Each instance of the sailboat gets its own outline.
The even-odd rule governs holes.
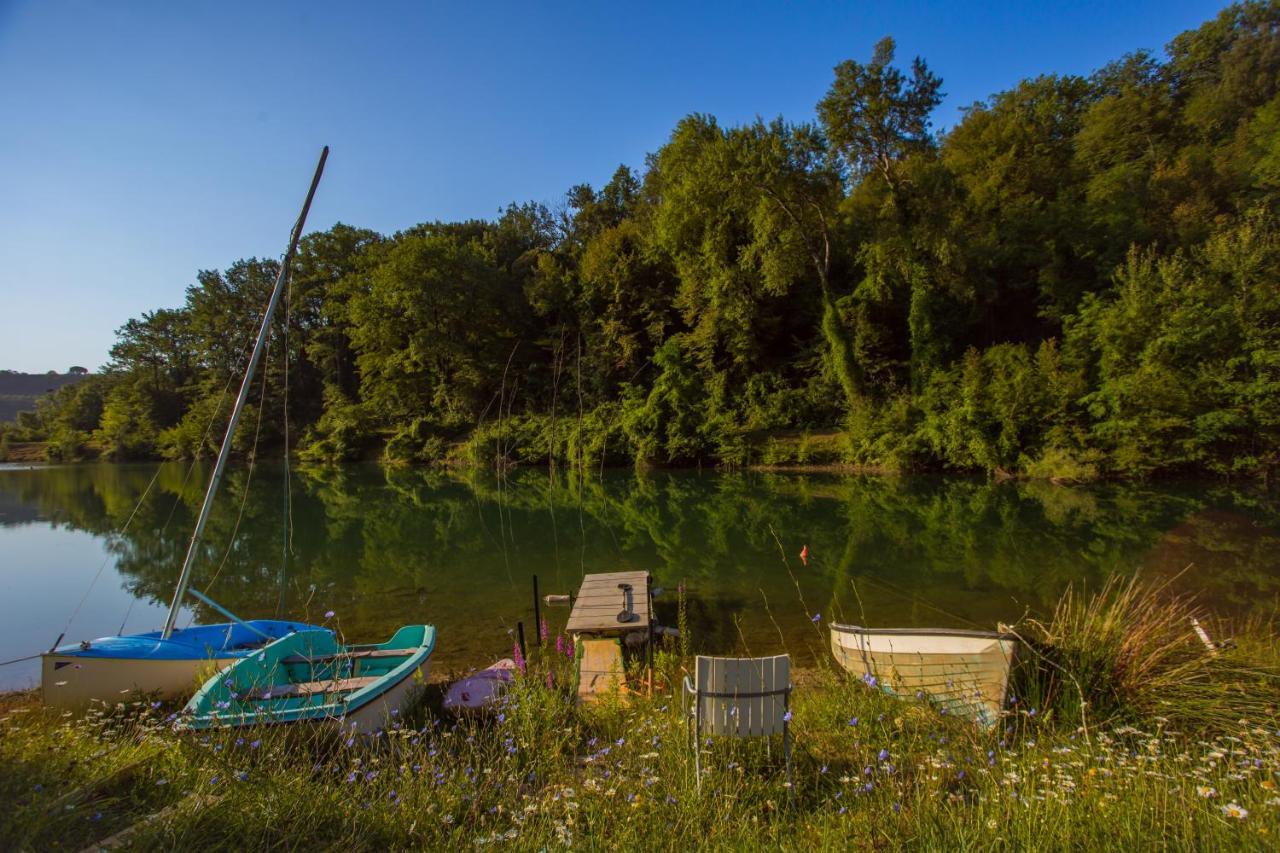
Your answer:
[[[239,390],[182,567],[164,627],[161,631],[105,637],[66,645],[57,645],[42,656],[41,689],[45,705],[56,708],[79,708],[95,700],[114,703],[133,696],[152,695],[168,698],[188,697],[209,674],[290,635],[305,631],[328,631],[318,626],[283,620],[242,620],[203,594],[188,588],[199,546],[232,445],[234,436],[271,328],[271,321],[283,293],[290,263],[296,251],[329,151],[327,145],[322,151],[300,215],[295,224]],[[175,621],[189,592],[231,621],[178,629]]]

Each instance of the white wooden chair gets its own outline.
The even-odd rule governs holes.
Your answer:
[[[791,756],[789,731],[790,665],[789,654],[762,658],[730,658],[697,656],[694,682],[684,678],[684,704],[687,728],[693,728],[694,738],[695,770],[699,787],[701,782],[701,752],[704,734],[735,737],[763,737],[782,735],[789,790],[792,782]]]

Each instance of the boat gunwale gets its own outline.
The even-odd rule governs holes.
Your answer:
[[[861,626],[833,623],[829,626],[832,633],[859,635],[922,636],[940,636],[1021,641],[1020,635],[1008,632],[972,630],[968,629],[896,628],[866,628]]]

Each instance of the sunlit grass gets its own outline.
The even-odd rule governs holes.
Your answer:
[[[175,732],[173,709],[138,701],[70,717],[43,710],[30,695],[6,698],[0,710],[0,838],[15,849],[78,849],[159,814],[127,838],[139,849],[313,848],[356,850],[506,846],[528,849],[599,848],[779,847],[801,849],[895,848],[1096,849],[1270,849],[1280,828],[1280,729],[1273,686],[1231,720],[1218,711],[1197,719],[1197,703],[1162,714],[1160,703],[1125,700],[1126,714],[1091,720],[1089,731],[1018,696],[1001,724],[989,730],[941,714],[925,700],[901,701],[827,668],[799,673],[794,696],[795,788],[789,792],[777,742],[770,755],[762,742],[705,742],[703,790],[698,792],[678,689],[687,661],[673,650],[658,655],[654,693],[582,708],[571,700],[568,657],[533,651],[529,671],[490,716],[454,720],[438,713],[435,695],[376,735],[349,737],[334,726],[284,726],[195,733]],[[1142,676],[1172,690],[1185,662],[1176,654],[1160,664],[1134,651]],[[1247,638],[1233,654],[1255,654]]]

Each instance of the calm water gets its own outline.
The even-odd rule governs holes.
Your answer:
[[[1097,583],[1112,572],[1172,575],[1193,563],[1179,582],[1223,612],[1275,611],[1280,593],[1280,499],[1259,490],[1202,483],[1066,488],[1044,483],[993,484],[963,479],[741,474],[611,472],[586,482],[525,470],[505,479],[354,467],[292,476],[292,531],[284,526],[284,475],[280,466],[260,466],[251,479],[244,469],[229,471],[193,582],[242,617],[320,618],[331,609],[351,641],[382,640],[404,622],[434,622],[440,630],[436,661],[441,671],[459,670],[509,653],[516,620],[532,625],[531,577],[537,573],[543,593],[574,591],[583,573],[644,568],[669,592],[659,599],[659,619],[674,625],[677,584],[686,583],[695,648],[717,652],[821,654],[826,640],[813,615],[875,625],[985,626],[1045,611],[1069,582]],[[46,649],[69,622],[67,641],[160,626],[202,493],[207,469],[170,464],[0,468],[0,660]],[[0,667],[0,689],[32,685],[39,671],[34,662]],[[182,620],[219,621],[200,605]],[[554,632],[568,611],[544,609]],[[120,532],[146,492],[129,528]],[[797,556],[808,545],[807,566]]]

